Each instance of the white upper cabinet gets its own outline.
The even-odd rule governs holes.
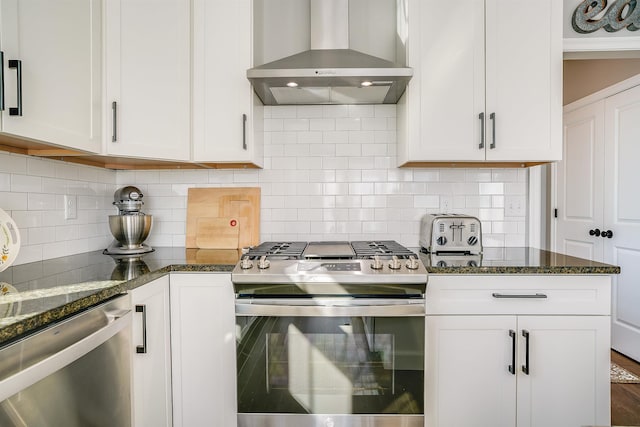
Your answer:
[[[522,0],[465,0],[454,2],[444,2],[432,0],[409,0],[409,23],[408,62],[415,74],[398,106],[399,163],[456,161],[473,162],[489,161],[510,162],[533,162],[561,159],[562,77],[562,2],[546,0],[536,5],[536,10],[529,12],[529,2]]]
[[[104,134],[105,152],[110,155],[177,160],[190,160],[190,95],[191,91],[190,70],[190,32],[190,0],[156,0],[152,2],[140,0],[109,0],[104,2],[105,6],[106,72],[104,114],[106,126]]]
[[[246,72],[252,65],[251,43],[252,35],[252,0],[193,0],[193,49],[193,160],[198,162],[233,163],[247,163],[259,166],[263,165],[263,108],[246,77]]]
[[[69,0],[62,2],[46,0],[1,0],[0,5],[0,49],[3,53],[2,69],[4,84],[2,91],[4,95],[4,109],[2,113],[2,133],[37,140],[63,147],[99,153],[101,146],[101,78],[102,56],[101,21],[101,2],[97,0]]]

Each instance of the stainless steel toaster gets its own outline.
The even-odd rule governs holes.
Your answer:
[[[420,230],[420,237],[419,242],[422,249],[427,252],[434,253],[457,253],[478,254],[482,253],[482,239],[481,222],[476,217],[460,214],[427,214],[422,218]]]

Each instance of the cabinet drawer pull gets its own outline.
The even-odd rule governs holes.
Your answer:
[[[4,52],[0,51],[0,111],[4,111],[5,109],[4,83]]]
[[[10,107],[9,112],[10,116],[23,116],[22,95],[22,69],[21,60],[9,60],[8,63],[9,68],[15,68],[17,73],[17,107]]]
[[[529,375],[530,373],[529,361],[530,345],[530,334],[527,330],[522,330],[522,334],[525,339],[525,365],[522,366],[522,370],[524,374]]]
[[[243,150],[247,150],[246,128],[247,119],[247,116],[248,115],[244,114],[242,116],[242,131],[243,143],[242,141]]]
[[[496,147],[496,116],[495,112],[494,112],[490,114],[490,120],[492,120],[492,141],[490,145],[490,149],[495,149]]]
[[[113,100],[112,105],[112,142],[117,142],[117,102]]]
[[[479,149],[484,149],[485,145],[485,114],[486,113],[482,112],[479,114],[479,118],[481,122],[481,129],[480,136],[481,136],[480,140]]]
[[[135,313],[142,313],[142,330],[143,344],[136,346],[136,353],[141,354],[146,354],[148,350],[147,345],[147,338],[146,315],[146,305],[135,305]]]
[[[532,294],[510,294],[492,293],[492,297],[499,299],[546,299],[548,295],[540,293]]]
[[[516,362],[515,358],[516,350],[516,332],[513,330],[509,330],[509,336],[511,337],[512,341],[512,355],[511,363],[508,367],[509,372],[513,375],[517,374],[516,373]]]

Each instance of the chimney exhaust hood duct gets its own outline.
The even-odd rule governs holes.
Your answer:
[[[395,104],[401,96],[413,74],[412,69],[390,61],[349,49],[349,0],[310,0],[311,50],[306,51],[247,70],[247,77],[251,82],[256,93],[265,105],[330,104]]]

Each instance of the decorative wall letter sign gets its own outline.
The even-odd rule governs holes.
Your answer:
[[[637,31],[640,27],[640,7],[637,0],[614,0],[606,11],[601,19],[597,20],[592,19],[607,8],[607,0],[585,0],[578,5],[573,14],[572,19],[572,26],[575,31],[582,34],[591,33],[603,28],[608,32],[615,32],[620,30],[626,28],[630,31]]]

